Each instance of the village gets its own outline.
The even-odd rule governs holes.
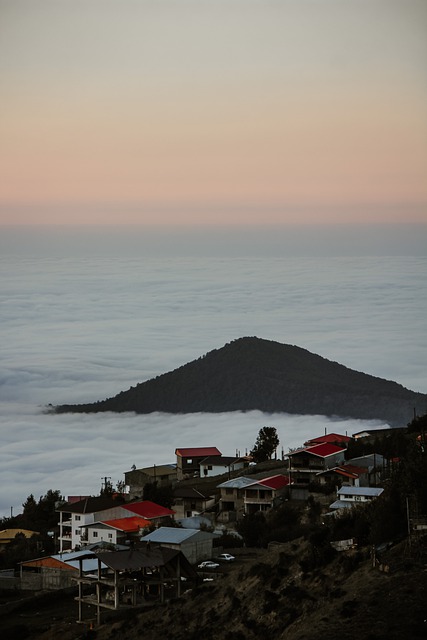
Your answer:
[[[96,620],[100,625],[103,612],[142,608],[153,602],[163,603],[179,596],[192,585],[217,579],[228,565],[235,561],[235,555],[226,552],[245,545],[238,531],[240,522],[257,514],[268,514],[285,504],[305,505],[314,491],[324,518],[332,518],[350,508],[376,500],[384,491],[382,483],[395,461],[375,452],[348,458],[349,444],[372,443],[384,430],[377,429],[348,435],[325,433],[307,441],[279,459],[274,451],[269,451],[268,460],[257,464],[252,454],[225,456],[216,446],[175,448],[175,463],[132,469],[125,472],[119,491],[115,491],[106,477],[106,489],[98,496],[69,496],[55,505],[59,524],[53,532],[55,553],[19,562],[19,572],[0,572],[0,587],[12,586],[33,593],[77,588],[78,618],[80,622],[96,608]],[[38,533],[30,530],[11,529],[0,532],[0,544],[3,549],[17,536],[29,538]],[[146,498],[148,488],[151,496],[170,495],[170,507]],[[335,549],[346,549],[358,543],[353,539],[335,542]]]

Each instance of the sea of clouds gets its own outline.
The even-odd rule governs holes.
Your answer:
[[[259,412],[179,415],[91,414],[54,415],[45,413],[45,405],[99,400],[184,364],[240,336],[251,335],[297,345],[358,370],[395,381],[413,390],[427,392],[425,321],[427,314],[427,260],[420,250],[420,231],[398,256],[396,238],[389,245],[377,243],[377,256],[369,243],[343,256],[345,244],[341,229],[316,245],[313,236],[304,236],[301,231],[224,231],[158,231],[71,229],[18,230],[11,228],[0,236],[0,515],[20,512],[20,505],[31,492],[37,499],[49,489],[59,489],[64,495],[96,494],[105,475],[116,483],[130,467],[173,462],[176,446],[217,446],[226,456],[251,449],[261,426],[276,426],[280,439],[278,455],[327,430],[350,434],[379,423],[327,418],[320,416],[265,415]]]

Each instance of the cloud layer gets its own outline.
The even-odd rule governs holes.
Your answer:
[[[43,415],[43,405],[92,401],[111,396],[134,385],[179,366],[246,334],[293,344],[360,371],[396,381],[415,391],[427,391],[425,324],[427,313],[426,259],[420,256],[306,257],[274,250],[268,255],[268,242],[260,242],[265,251],[236,257],[225,254],[216,234],[177,236],[165,231],[161,242],[155,234],[144,238],[131,231],[128,243],[112,228],[94,242],[95,235],[75,231],[55,235],[45,229],[43,239],[22,230],[19,243],[2,235],[0,265],[0,405],[2,446],[0,450],[0,513],[7,514],[10,507],[18,508],[28,494],[43,495],[49,488],[61,490],[65,494],[98,492],[102,476],[109,475],[117,482],[132,465],[172,462],[176,446],[216,445],[226,454],[252,447],[259,427],[272,424],[278,428],[283,449],[301,444],[306,437],[320,435],[325,428],[351,432],[363,428],[353,423],[332,424],[324,418],[239,414],[168,416],[155,414],[146,416],[100,414],[88,416]],[[194,250],[185,255],[185,243]],[[227,237],[230,248],[234,234]]]
[[[65,415],[57,416],[36,414],[32,405],[26,409],[17,405],[14,413],[2,416],[2,446],[0,454],[0,485],[3,489],[0,495],[0,516],[9,514],[12,505],[15,514],[20,512],[22,502],[32,492],[37,499],[49,489],[59,489],[65,495],[99,494],[103,476],[110,476],[114,485],[120,480],[124,480],[124,474],[134,463],[137,467],[176,462],[175,447],[191,446],[217,446],[224,455],[234,455],[238,450],[242,455],[253,446],[259,429],[264,426],[276,426],[280,438],[279,457],[283,446],[285,454],[290,448],[302,445],[305,439],[322,434],[324,430],[353,433],[363,429],[367,424],[374,425],[380,423],[351,420],[332,421],[321,416],[266,415],[259,412],[213,414],[196,414],[176,416],[155,413],[145,416],[130,414]]]

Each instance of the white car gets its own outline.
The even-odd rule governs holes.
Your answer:
[[[219,564],[215,562],[211,561],[205,561],[201,563],[198,566],[199,569],[215,569],[219,567]]]
[[[236,560],[234,559],[236,558],[232,555],[227,553],[222,553],[216,558],[220,561],[224,561],[228,562]]]

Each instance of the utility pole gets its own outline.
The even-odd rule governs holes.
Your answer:
[[[103,481],[102,489],[100,490],[104,489],[104,491],[106,491],[108,486],[108,481],[112,480],[111,479],[111,477],[105,476],[106,477],[101,477],[101,481],[102,479]]]

